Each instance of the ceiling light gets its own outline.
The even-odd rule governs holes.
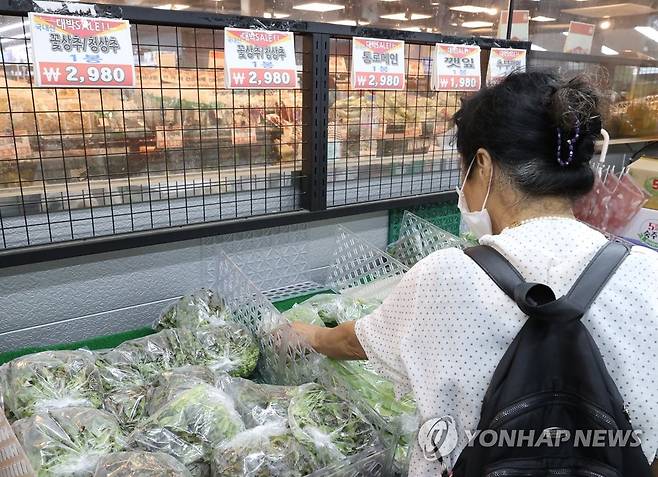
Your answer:
[[[658,42],[658,31],[655,29],[651,27],[645,26],[636,26],[634,29],[638,32],[650,39],[656,42]]]
[[[601,48],[601,53],[605,55],[618,55],[619,53],[615,50],[608,47],[604,45],[602,45]]]
[[[626,2],[622,3],[607,4],[607,1],[605,5],[585,6],[565,9],[561,12],[576,16],[594,18],[598,18],[649,15],[657,10],[649,5],[643,5],[639,3]]]
[[[600,29],[605,30],[610,28],[611,24],[612,23],[608,20],[605,20],[599,23],[599,25]]]
[[[438,6],[441,4],[438,2],[431,2],[431,5],[434,6]]]
[[[453,22],[454,23],[449,24],[454,27],[460,26],[458,24]]]
[[[461,12],[470,13],[485,13],[489,15],[496,15],[498,11],[496,8],[490,8],[477,6],[467,5],[459,6],[450,7],[450,10]]]
[[[329,23],[334,24],[348,26],[364,26],[369,25],[370,22],[364,21],[358,21],[358,22],[354,20],[345,19],[343,20],[338,20],[329,22]]]
[[[277,12],[272,13],[270,12],[265,12],[263,16],[268,19],[274,18],[275,19],[287,18],[291,15],[290,14]]]
[[[431,15],[421,14],[415,13],[411,13],[409,18],[406,13],[397,13],[395,14],[391,14],[381,15],[380,18],[399,21],[418,20],[431,18]]]
[[[461,26],[467,28],[478,28],[489,27],[493,26],[493,22],[481,21],[469,21],[461,23]]]
[[[531,46],[531,50],[536,51],[547,51],[546,49],[534,43]],[[535,0],[538,1],[540,0]]]
[[[549,22],[556,21],[556,18],[539,15],[531,18],[530,19],[531,21],[540,22]]]
[[[171,10],[184,10],[190,7],[190,5],[182,4],[164,4],[155,7],[156,9]]]
[[[381,0],[379,1],[386,2],[395,2],[400,0]]]
[[[400,30],[416,32],[420,32],[422,31],[420,27],[414,26],[410,27],[408,27],[400,28]]]
[[[567,36],[569,35],[569,32],[568,31],[564,31],[563,30],[562,35]]]
[[[299,10],[303,10],[317,12],[327,12],[341,10],[345,9],[345,5],[339,5],[327,3],[319,2],[311,2],[293,6],[293,9]]]

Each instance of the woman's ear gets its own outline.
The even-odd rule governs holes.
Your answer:
[[[489,183],[493,173],[493,162],[492,158],[490,154],[487,150],[483,148],[479,148],[476,153],[475,161],[476,161],[477,168],[476,168],[481,180],[487,183]]]

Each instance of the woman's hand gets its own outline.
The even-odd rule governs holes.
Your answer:
[[[328,328],[296,322],[292,324],[292,328],[305,343],[316,351],[331,358],[338,359],[368,359],[356,335],[353,321],[349,321],[341,324],[334,328]]]
[[[318,330],[322,330],[324,328],[317,326],[299,322],[293,322],[292,327],[293,331],[298,335],[302,342],[311,348],[316,349],[317,342],[317,338]]]

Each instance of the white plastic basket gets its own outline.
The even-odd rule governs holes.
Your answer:
[[[466,241],[444,230],[428,221],[405,210],[402,221],[398,240],[388,247],[387,252],[405,265],[411,267],[430,254],[439,250],[451,247],[465,248],[468,245]]]
[[[4,413],[0,407],[0,477],[35,477],[35,474],[27,457]]]

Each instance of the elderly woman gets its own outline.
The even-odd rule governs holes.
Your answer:
[[[462,159],[463,184],[458,190],[463,219],[482,244],[495,248],[517,269],[526,281],[547,284],[558,297],[564,295],[607,241],[604,235],[573,218],[572,202],[592,189],[595,178],[590,163],[601,127],[600,100],[593,88],[582,78],[565,81],[550,73],[517,73],[467,99],[456,114],[457,146]],[[456,422],[458,442],[453,453],[440,460],[426,460],[416,448],[409,473],[413,476],[446,476],[468,441],[466,430],[477,429],[483,398],[497,365],[528,318],[461,249],[446,249],[431,255],[413,267],[379,309],[368,317],[330,329],[295,323],[295,329],[316,351],[337,359],[368,359],[376,370],[395,382],[400,392],[413,392],[423,420],[448,415]],[[635,246],[616,271],[581,320],[599,348],[603,361],[626,403],[635,430],[641,431],[641,445],[648,462],[653,462],[658,448],[658,285],[658,253]],[[508,475],[555,475],[546,470],[539,472]]]

